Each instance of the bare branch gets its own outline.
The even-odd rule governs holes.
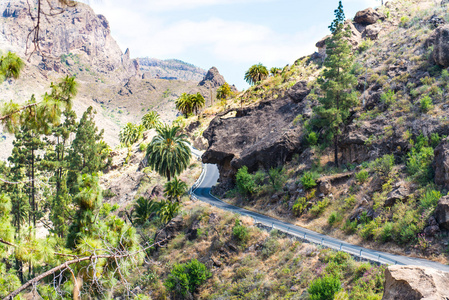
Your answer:
[[[13,247],[17,247],[18,246],[14,244],[6,241],[0,238],[0,243],[2,243]]]

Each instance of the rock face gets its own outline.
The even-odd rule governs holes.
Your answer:
[[[441,229],[449,230],[449,196],[446,196],[439,199],[437,207],[435,211],[435,218]]]
[[[153,78],[168,79],[174,78],[178,80],[189,80],[198,82],[202,80],[206,74],[206,70],[204,70],[193,65],[176,59],[162,60],[151,58],[145,57],[147,58],[138,58],[140,69],[143,73],[143,79],[149,79]]]
[[[382,300],[419,300],[423,299],[430,300],[449,300],[449,273],[430,268],[411,266],[391,266],[387,268],[385,275],[385,288]]]
[[[358,12],[354,18],[354,22],[357,23],[367,25],[376,23],[379,19],[384,19],[384,16],[372,8],[369,8]]]
[[[292,124],[296,116],[305,110],[305,106],[302,100],[308,93],[304,83],[300,83],[290,92],[293,97],[288,96],[274,100],[262,102],[256,106],[239,110],[229,110],[219,115],[211,122],[209,127],[203,134],[208,141],[209,146],[202,158],[204,163],[218,164],[220,172],[220,182],[225,185],[231,182],[237,170],[243,166],[247,166],[251,172],[261,167],[267,169],[271,167],[276,167],[282,164],[294,154],[300,152],[302,146],[300,141],[301,133],[301,128]]]
[[[198,85],[208,87],[217,88],[221,86],[226,82],[223,76],[221,75],[216,67],[211,67],[203,79]]]
[[[433,58],[435,62],[439,65],[446,67],[448,67],[449,65],[449,25],[439,26],[435,31],[435,42],[433,54]]]
[[[88,5],[78,2],[75,7],[69,7],[55,17],[48,18],[52,22],[41,22],[40,45],[42,52],[48,56],[57,58],[71,53],[78,56],[83,62],[95,67],[99,73],[109,73],[119,70],[116,75],[123,80],[139,73],[138,62],[129,58],[129,52],[123,54],[118,45],[112,37],[109,24],[104,15],[96,15]],[[4,19],[0,24],[1,36],[0,41],[4,50],[11,50],[24,57],[26,48],[32,49],[33,45],[27,37],[34,24],[29,15],[27,1],[21,0],[19,1],[1,1],[0,8]],[[42,57],[37,57],[43,61],[42,69],[52,70],[60,68],[59,63],[52,60],[47,63]],[[68,65],[73,62],[71,57],[66,57],[65,61]],[[44,2],[44,11],[46,7]]]
[[[435,178],[435,182],[437,185],[441,185],[446,188],[449,188],[449,139],[445,139],[444,141],[439,144],[436,148],[434,152],[434,160]]]

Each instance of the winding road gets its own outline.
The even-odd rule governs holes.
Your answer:
[[[191,196],[197,199],[222,209],[253,218],[255,222],[278,230],[308,241],[312,243],[319,244],[336,250],[343,251],[356,256],[383,264],[396,265],[410,265],[430,267],[443,271],[449,272],[449,266],[428,260],[397,255],[365,248],[355,245],[350,244],[344,241],[318,233],[308,229],[267,216],[238,207],[228,204],[217,198],[210,193],[211,188],[216,184],[219,177],[218,169],[216,165],[208,164],[203,164],[203,170],[200,177],[191,190]],[[196,149],[192,148],[192,154],[201,158],[202,152]]]

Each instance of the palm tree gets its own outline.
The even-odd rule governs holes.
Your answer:
[[[150,111],[149,113],[145,114],[142,118],[142,123],[143,127],[147,130],[149,130],[153,128],[157,128],[161,124],[160,117],[158,113],[154,111]]]
[[[217,89],[217,96],[215,96],[219,99],[226,99],[231,93],[231,89],[228,83],[225,83]]]
[[[263,80],[268,77],[269,73],[266,67],[260,63],[250,67],[248,71],[245,74],[245,75],[244,79],[251,85],[253,85]]]
[[[181,113],[187,117],[187,116],[193,112],[192,105],[192,101],[191,96],[185,93],[182,93],[180,97],[175,101],[176,109],[178,109]]]
[[[157,212],[159,209],[159,203],[154,201],[150,199],[145,199],[144,197],[140,197],[136,202],[136,204],[134,204],[134,208],[132,214],[134,217],[134,222],[141,225],[143,224],[150,218],[151,214]]]
[[[193,111],[195,111],[195,114],[198,115],[198,111],[205,106],[205,99],[199,92],[195,95],[190,95],[192,110]]]
[[[164,186],[164,193],[167,198],[171,201],[175,200],[179,202],[181,197],[181,196],[185,194],[188,188],[187,184],[183,181],[176,178],[175,178],[171,181],[167,182]]]
[[[190,160],[191,152],[185,134],[177,135],[180,128],[176,126],[171,127],[167,125],[156,128],[158,135],[153,138],[147,149],[146,155],[148,163],[148,166],[163,176],[164,176],[170,181],[172,177],[178,175],[188,167]]]
[[[128,122],[124,128],[120,131],[119,136],[120,143],[126,146],[131,146],[138,141],[141,136],[143,128],[142,125],[136,125],[132,123]]]
[[[270,70],[270,72],[272,76],[276,76],[281,70],[281,68],[276,67],[272,67]]]

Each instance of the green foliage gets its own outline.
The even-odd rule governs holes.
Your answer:
[[[329,206],[330,202],[331,201],[327,198],[322,199],[324,200],[318,201],[315,205],[314,204],[310,210],[310,213],[315,217],[317,217],[323,213],[327,206]]]
[[[175,264],[172,268],[169,275],[164,283],[165,287],[171,292],[175,295],[179,297],[187,297],[187,295],[192,295],[201,284],[202,284],[212,275],[205,265],[201,263],[198,260],[194,259],[184,264]]]
[[[310,189],[316,186],[317,185],[316,180],[318,178],[318,174],[313,172],[307,171],[306,171],[300,179],[301,184],[303,185],[305,189]]]
[[[311,131],[307,137],[306,136],[307,143],[311,146],[317,145],[318,141],[318,137],[316,133],[313,130],[312,133]]]
[[[321,278],[318,278],[312,281],[309,286],[308,291],[311,300],[330,300],[334,299],[334,295],[341,289],[341,283],[339,278],[331,275],[327,275]]]
[[[405,28],[407,28],[409,24],[410,20],[411,19],[407,16],[402,16],[400,20],[399,26]]]
[[[129,147],[136,143],[142,136],[143,131],[144,127],[141,125],[139,125],[128,122],[124,128],[120,131],[119,136],[119,140],[122,145]]]
[[[159,114],[155,111],[150,111],[142,117],[142,124],[144,129],[147,130],[148,130],[159,127],[161,124],[160,118]]]
[[[205,98],[198,92],[198,93],[193,95],[184,93],[175,101],[176,109],[177,109],[186,117],[187,117],[193,113],[198,114],[199,110],[205,106]]]
[[[245,74],[244,78],[250,85],[254,85],[268,77],[269,73],[266,67],[260,63],[255,65],[251,66]]]
[[[384,177],[388,177],[390,174],[393,168],[394,164],[394,156],[395,155],[391,154],[390,155],[386,154],[372,162],[371,166],[374,171],[380,176]]]
[[[389,89],[387,92],[382,93],[381,98],[381,102],[387,105],[387,107],[391,107],[390,106],[395,104],[397,99],[397,96],[396,96],[394,91]]]
[[[366,170],[363,170],[359,171],[359,172],[355,174],[355,177],[357,181],[358,182],[362,184],[366,182],[369,177],[369,172]]]
[[[187,184],[183,181],[176,178],[174,178],[174,179],[168,182],[164,185],[164,193],[167,198],[171,201],[177,201],[179,202],[182,196],[187,192],[188,188]]]
[[[156,129],[158,134],[153,139],[147,148],[146,155],[149,167],[168,179],[169,182],[172,177],[178,175],[187,168],[190,162],[191,155],[191,151],[185,134],[178,135],[179,127],[175,126],[171,127],[166,125]]]
[[[216,94],[217,99],[227,99],[231,94],[231,89],[228,83],[225,83],[217,89],[217,96]]]
[[[433,108],[433,102],[429,95],[425,95],[420,101],[420,110],[424,113],[426,113]]]
[[[233,228],[232,231],[233,236],[239,241],[243,243],[245,243],[248,241],[249,237],[249,235],[247,227],[241,224],[241,221],[237,219]]]
[[[274,190],[277,191],[281,190],[285,184],[286,178],[285,170],[281,168],[270,168],[269,172],[268,173],[270,181]]]
[[[442,196],[440,192],[431,188],[428,188],[423,194],[420,198],[419,202],[422,208],[427,209],[431,208],[431,209],[435,208],[438,203],[438,201]]]
[[[256,184],[254,178],[248,172],[248,167],[244,166],[238,170],[236,176],[236,182],[238,190],[241,195],[246,196],[254,194],[256,190]]]
[[[330,226],[334,226],[335,224],[340,222],[342,220],[343,216],[339,213],[335,211],[333,211],[328,218],[328,223]]]
[[[304,197],[299,197],[295,202],[292,208],[293,212],[296,216],[300,216],[307,208],[308,206],[308,202],[306,198]]]
[[[134,207],[132,212],[133,218],[133,222],[137,224],[143,225],[147,220],[149,220],[151,214],[159,210],[159,204],[151,199],[147,199],[143,197],[139,197],[134,205]]]
[[[429,145],[429,141],[421,134],[417,139],[417,140],[410,152],[407,155],[407,170],[408,174],[418,182],[424,184],[429,181],[432,177],[432,170],[431,165],[433,161],[434,156],[434,152],[433,148]],[[436,139],[436,136],[433,137]]]
[[[344,28],[344,13],[341,1],[338,8],[335,12],[335,19],[329,27],[332,33],[332,37],[326,41],[326,52],[327,56],[324,64],[325,68],[322,73],[323,78],[319,80],[320,87],[324,95],[317,100],[321,103],[313,108],[315,115],[312,124],[323,129],[323,137],[328,142],[333,141],[334,145],[335,162],[337,166],[339,165],[338,158],[338,138],[341,133],[341,129],[343,124],[348,118],[352,109],[359,104],[355,87],[357,84],[357,79],[351,72],[353,64],[352,48],[346,38],[352,36],[349,27]]]
[[[273,76],[275,76],[279,74],[280,73],[282,69],[277,67],[272,67],[270,70],[270,74]]]

